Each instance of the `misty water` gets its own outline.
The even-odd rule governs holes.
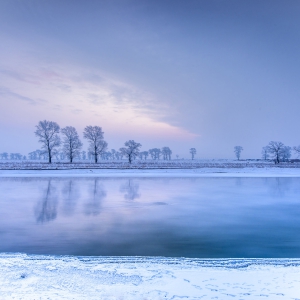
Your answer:
[[[255,257],[300,257],[300,178],[79,178],[0,178],[0,252],[21,252],[35,254],[133,256],[167,256],[204,258]]]

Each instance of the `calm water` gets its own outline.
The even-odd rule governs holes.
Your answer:
[[[251,257],[300,257],[300,178],[123,178],[0,178],[0,252],[23,252],[37,254],[104,255],[180,256],[206,258]]]

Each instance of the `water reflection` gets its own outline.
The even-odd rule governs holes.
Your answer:
[[[139,185],[132,180],[133,179],[128,179],[127,183],[121,186],[120,190],[123,194],[125,191],[124,198],[124,199],[129,200],[134,200],[140,197],[139,190]]]
[[[270,193],[276,197],[281,198],[285,196],[286,192],[288,192],[290,187],[290,182],[292,181],[288,178],[268,178],[268,184],[270,192]]]
[[[93,215],[95,216],[99,214],[101,210],[101,204],[103,200],[106,196],[106,193],[103,186],[98,182],[101,181],[97,178],[95,179],[94,180],[92,190],[92,195],[89,199],[87,203],[85,205],[84,211],[86,215]]]
[[[63,199],[64,199],[63,203],[63,207],[62,209],[63,213],[67,216],[72,216],[74,213],[77,202],[80,196],[80,194],[78,186],[74,181],[75,180],[71,179],[66,182],[64,187],[62,191],[63,195]]]
[[[38,223],[42,223],[47,222],[54,220],[57,216],[57,195],[56,190],[50,179],[48,182],[45,193],[44,197],[39,201],[35,209],[35,214],[36,220]]]
[[[119,178],[0,178],[0,251],[52,254],[93,255],[149,255],[203,257],[211,258],[222,257],[299,257],[300,249],[300,178],[133,178],[127,179]]]

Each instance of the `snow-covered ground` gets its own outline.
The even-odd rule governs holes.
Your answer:
[[[230,169],[235,168],[239,169],[248,168],[296,168],[300,169],[300,162],[296,161],[292,162],[284,162],[275,165],[273,161],[253,160],[243,160],[239,161],[235,160],[195,160],[187,159],[185,160],[138,160],[134,161],[130,164],[125,160],[100,160],[97,164],[87,161],[80,161],[72,163],[56,161],[50,164],[44,161],[0,161],[0,170],[57,170],[80,169],[138,169],[142,170],[153,169],[192,169],[207,168]]]
[[[272,167],[256,168],[251,168],[210,168],[188,169],[113,169],[72,169],[50,170],[0,170],[0,177],[300,177],[300,168],[276,168]]]
[[[0,299],[112,299],[145,299],[153,300],[160,299],[251,299],[294,299],[300,299],[300,259],[280,259],[242,259],[210,260],[174,258],[110,257],[65,257],[43,256],[30,256],[23,254],[0,254]]]

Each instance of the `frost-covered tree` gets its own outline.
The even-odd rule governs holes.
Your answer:
[[[112,153],[108,151],[107,152],[103,152],[101,155],[102,159],[107,160],[113,159],[112,158]]]
[[[39,160],[41,160],[43,156],[43,151],[39,150],[34,151],[37,153],[37,156]]]
[[[171,160],[171,156],[172,152],[170,148],[168,147],[163,147],[161,151],[161,152],[163,155],[163,159],[166,160]]]
[[[149,151],[148,152],[153,160],[155,159],[155,154],[154,149],[149,149]]]
[[[262,156],[263,161],[264,160],[267,160],[269,158],[269,154],[268,149],[267,147],[263,147],[261,152]]]
[[[147,160],[147,158],[149,154],[149,152],[148,151],[144,151],[142,152],[145,160]]]
[[[1,152],[1,159],[6,160],[7,160],[9,155],[8,154],[7,152],[3,152],[2,154]]]
[[[61,161],[65,160],[65,158],[66,156],[64,151],[61,151],[59,154],[59,158]]]
[[[130,140],[125,142],[125,147],[121,148],[120,147],[120,152],[126,157],[128,158],[129,163],[131,163],[133,159],[134,159],[138,156],[141,145],[140,143],[136,143],[134,140]]]
[[[117,151],[114,153],[115,159],[119,160],[121,156],[120,154],[121,153]]]
[[[111,151],[111,159],[114,159],[112,160],[116,159],[116,150],[115,149],[111,149],[110,153]]]
[[[23,156],[23,155],[19,153],[15,153],[15,159],[20,160],[22,160]]]
[[[298,157],[300,157],[300,145],[298,146],[293,147],[293,150],[297,156]]]
[[[82,151],[81,154],[81,156],[82,160],[86,160],[86,151]]]
[[[59,153],[59,151],[55,149],[53,152],[53,156],[57,159],[55,160],[59,160],[60,151]]]
[[[79,136],[75,128],[71,126],[68,126],[60,130],[63,136],[63,145],[62,149],[68,159],[69,159],[70,163],[72,163],[74,159],[75,158],[80,156],[80,151],[83,145],[79,138]]]
[[[195,148],[190,148],[190,154],[192,155],[192,159],[193,161],[195,154],[196,156],[196,152],[197,152]],[[177,158],[178,160],[178,156],[177,154]]]
[[[90,152],[88,150],[88,160],[91,160],[92,158],[92,156]]]
[[[143,151],[139,153],[139,157],[141,160],[144,159],[146,160],[149,154],[148,151]]]
[[[104,132],[103,132],[101,127],[97,126],[86,126],[83,133],[85,139],[87,139],[89,143],[89,152],[94,158],[95,163],[99,162],[98,161],[98,157],[107,149],[107,143],[103,139]]]
[[[36,151],[35,151],[28,153],[28,156],[30,160],[36,160],[37,159],[37,155]]]
[[[45,121],[40,121],[36,127],[35,135],[39,138],[39,141],[42,145],[43,153],[47,154],[48,160],[50,164],[52,161],[53,153],[57,152],[56,151],[56,148],[60,146],[61,143],[59,135],[60,129],[59,125],[55,122],[44,120]]]
[[[159,160],[160,159],[161,151],[159,148],[153,148],[149,150],[149,154],[151,155],[152,159],[157,160]]]
[[[240,159],[241,152],[243,151],[243,147],[241,146],[235,146],[234,148],[234,152],[238,160]]]
[[[284,151],[285,145],[281,142],[274,141],[270,141],[268,145],[267,146],[268,152],[272,157],[274,159],[275,163],[280,163],[281,158]]]
[[[43,151],[39,150],[35,150],[35,151],[29,153],[28,155],[30,160],[38,160],[36,159],[40,160],[42,158],[43,154],[42,155]]]
[[[292,148],[288,146],[284,146],[283,150],[281,152],[280,156],[280,160],[284,162],[289,160],[290,159],[292,154],[291,155]]]

